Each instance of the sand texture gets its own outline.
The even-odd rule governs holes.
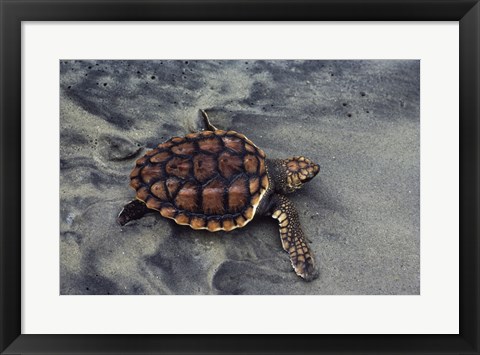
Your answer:
[[[61,171],[60,182],[60,248],[61,294],[337,294],[419,294],[420,290],[420,104],[419,61],[128,61],[62,60],[60,64]],[[302,224],[316,258],[321,275],[309,284],[296,276],[281,245],[276,221],[267,217],[258,217],[244,228],[227,233],[196,231],[153,213],[122,227],[115,222],[122,206],[136,196],[129,186],[129,174],[138,158],[146,151],[173,136],[182,136],[199,128],[198,108],[207,110],[213,123],[221,129],[233,129],[244,134],[264,150],[268,157],[287,157],[303,154],[321,165],[320,174],[302,189],[290,196],[299,211]]]

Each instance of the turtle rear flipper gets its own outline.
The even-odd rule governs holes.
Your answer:
[[[137,199],[135,199],[124,206],[124,207],[117,217],[117,222],[122,226],[129,222],[129,221],[138,219],[142,218],[145,214],[153,211],[146,206],[145,203]]]
[[[278,220],[280,229],[279,228],[283,249],[289,253],[292,265],[296,273],[307,281],[315,279],[318,275],[312,253],[308,245],[304,234],[301,228],[298,214],[294,205],[287,197],[278,194],[272,197],[273,206],[272,210],[272,217]]]

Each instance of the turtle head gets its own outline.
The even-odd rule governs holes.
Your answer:
[[[273,165],[273,172],[276,189],[283,193],[288,193],[293,192],[301,187],[316,176],[320,170],[320,166],[304,156],[296,156],[291,158],[280,160],[276,160]]]
[[[291,158],[283,160],[283,162],[285,167],[287,171],[287,185],[292,189],[297,189],[301,187],[305,183],[309,181],[317,175],[320,170],[320,166],[314,163],[306,157],[302,156],[296,156]]]

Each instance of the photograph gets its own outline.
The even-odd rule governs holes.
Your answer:
[[[479,354],[479,176],[480,0],[376,1],[163,1],[23,1],[1,0],[0,57],[0,124],[2,165],[0,221],[1,354],[348,354]],[[306,315],[295,322],[284,306],[301,305]]]
[[[420,295],[420,60],[261,60],[188,59],[149,60],[63,59],[59,61],[60,79],[60,295]]]

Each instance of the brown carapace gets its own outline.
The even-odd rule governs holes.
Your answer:
[[[130,175],[130,186],[136,190],[136,199],[127,204],[119,214],[118,221],[121,225],[140,218],[148,212],[159,211],[162,216],[172,219],[178,224],[187,225],[194,229],[204,229],[212,232],[221,231],[228,231],[245,226],[257,215],[271,216],[278,221],[282,246],[289,254],[292,265],[296,273],[304,279],[310,281],[318,275],[313,256],[300,225],[299,217],[294,205],[285,195],[296,190],[318,174],[319,166],[301,155],[286,159],[267,159],[265,153],[244,135],[238,132],[220,130],[211,124],[205,112],[201,110],[203,117],[205,130],[182,137],[174,137],[147,152],[144,156],[136,161],[136,165]]]
[[[144,157],[138,159],[130,177],[130,184],[137,192],[136,198],[144,202],[147,208],[159,211],[162,216],[173,219],[179,224],[188,225],[195,229],[206,229],[213,232],[222,230],[227,231],[242,227],[251,221],[262,198],[269,186],[265,162],[265,153],[243,135],[234,131],[215,130],[193,133],[181,138],[175,137],[147,152]]]

